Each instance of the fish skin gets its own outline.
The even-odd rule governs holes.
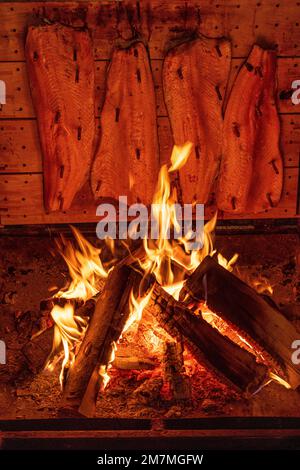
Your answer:
[[[57,24],[44,26],[30,27],[27,34],[25,52],[30,85],[33,102],[36,111],[43,158],[44,205],[47,212],[69,209],[76,194],[88,179],[90,166],[93,156],[95,132],[94,97],[94,64],[92,43],[89,33]]]
[[[259,45],[254,45],[246,61],[240,70],[235,81],[227,103],[224,119],[224,133],[222,159],[218,181],[217,198],[217,205],[220,210],[232,213],[260,212],[279,202],[282,189],[283,170],[279,146],[280,126],[275,102],[276,64],[276,56],[274,52],[262,49]],[[272,159],[279,173],[275,173]]]
[[[91,186],[95,198],[107,198],[117,199],[122,195],[127,196],[129,205],[140,201],[146,205],[151,203],[155,189],[159,170],[159,152],[157,130],[155,93],[153,79],[147,50],[142,42],[135,42],[126,48],[114,48],[107,76],[106,93],[104,104],[101,113],[101,122],[102,136],[91,171]]]
[[[224,39],[217,39],[202,37],[183,43],[171,49],[166,55],[163,65],[163,85],[164,97],[171,124],[174,143],[181,146],[187,141],[193,142],[194,147],[186,163],[179,171],[180,185],[183,203],[206,203],[219,168],[222,149],[222,140],[223,124],[222,107],[229,75],[231,56],[230,42]]]

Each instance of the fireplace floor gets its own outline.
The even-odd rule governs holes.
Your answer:
[[[53,372],[45,371],[32,376],[24,365],[22,357],[22,347],[41,322],[40,301],[49,297],[49,287],[62,287],[68,277],[67,268],[59,255],[53,257],[55,246],[52,236],[1,236],[0,263],[3,269],[0,280],[0,301],[1,307],[0,338],[6,342],[8,366],[0,366],[0,419],[28,419],[56,417],[61,393],[58,380],[59,366]],[[100,418],[191,418],[217,416],[300,416],[299,399],[299,392],[285,389],[273,382],[249,399],[242,398],[232,390],[218,382],[208,371],[191,361],[192,377],[192,399],[190,403],[178,404],[163,398],[153,403],[140,403],[133,392],[150,374],[160,374],[159,369],[150,371],[122,371],[112,368],[110,372],[111,380],[104,394],[98,398],[96,416]],[[273,289],[273,298],[298,327],[300,339],[300,296],[299,265],[300,261],[299,238],[298,234],[261,234],[259,235],[219,235],[216,239],[216,247],[224,256],[231,257],[236,251],[240,255],[237,265],[242,278],[249,281],[263,276]],[[90,241],[97,244],[93,237],[87,236]]]

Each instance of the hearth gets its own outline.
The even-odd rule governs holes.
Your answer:
[[[0,440],[2,448],[58,448],[133,448],[138,444],[145,448],[215,447],[287,447],[299,446],[300,325],[299,242],[299,121],[294,93],[299,59],[295,52],[298,30],[293,27],[296,5],[248,1],[238,6],[235,2],[130,2],[5,2],[0,5],[0,24],[4,32],[0,44],[0,200],[1,272],[0,283]],[[256,12],[250,28],[249,8]],[[274,14],[274,26],[268,21],[271,7]]]

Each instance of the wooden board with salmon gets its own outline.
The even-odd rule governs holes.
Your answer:
[[[101,198],[117,199],[122,195],[127,196],[129,204],[139,202],[151,204],[157,180],[160,165],[156,116],[156,105],[153,79],[147,50],[142,42],[134,42],[125,48],[118,47],[114,49],[107,76],[106,95],[100,119],[102,137],[92,168],[91,175],[92,190],[96,199]]]
[[[222,142],[223,124],[222,107],[230,69],[231,55],[230,41],[223,39],[209,39],[202,36],[194,40],[183,43],[169,50],[164,60],[163,69],[163,84],[164,96],[173,134],[174,144],[181,145],[188,141],[194,143],[194,148],[187,162],[179,171],[180,187],[184,204],[196,201],[200,203],[206,203],[218,171],[222,153]]]
[[[279,146],[280,136],[280,126],[276,103],[276,52],[269,50],[265,50],[258,46],[254,45],[248,58],[240,70],[235,81],[227,103],[224,120],[224,133],[222,159],[218,184],[217,200],[218,208],[224,211],[232,213],[257,213],[276,206],[281,198],[283,182],[283,164]]]
[[[88,179],[91,161],[93,156],[95,132],[94,101],[94,64],[92,43],[88,32],[56,24],[29,28],[25,48],[28,72],[32,97],[38,121],[38,126],[43,158],[44,186],[44,205],[47,212],[69,209],[76,194]]]

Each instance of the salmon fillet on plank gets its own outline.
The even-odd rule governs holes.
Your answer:
[[[91,178],[92,191],[96,199],[101,198],[109,198],[118,199],[119,196],[124,195],[128,197],[128,204],[139,202],[151,204],[157,180],[159,169],[159,157],[154,84],[147,51],[142,42],[136,42],[125,48],[118,48],[114,49],[107,77],[105,102],[100,117],[102,134],[100,144],[92,167]]]
[[[278,115],[275,102],[276,80],[276,56],[273,51],[265,50],[255,44],[247,60],[239,72],[230,94],[225,112],[224,125],[223,155],[218,183],[217,200],[218,208],[224,211],[233,213],[258,212],[274,206],[278,203],[281,195],[283,177],[282,160],[279,147],[280,128]]]
[[[68,210],[76,194],[88,179],[89,171],[92,158],[95,133],[94,100],[94,70],[93,49],[89,33],[56,24],[37,27],[30,27],[27,36],[25,49],[30,86],[34,106],[38,122],[39,133],[43,156],[44,202],[46,211]]]
[[[183,203],[191,203],[195,201],[199,203],[206,203],[217,173],[220,163],[222,147],[223,118],[222,109],[230,68],[231,55],[230,42],[223,39],[210,39],[202,37],[195,40],[186,42],[171,49],[165,57],[163,67],[163,87],[165,101],[171,124],[174,143],[181,146],[187,141],[193,142],[194,147],[186,163],[179,171],[180,185]]]

